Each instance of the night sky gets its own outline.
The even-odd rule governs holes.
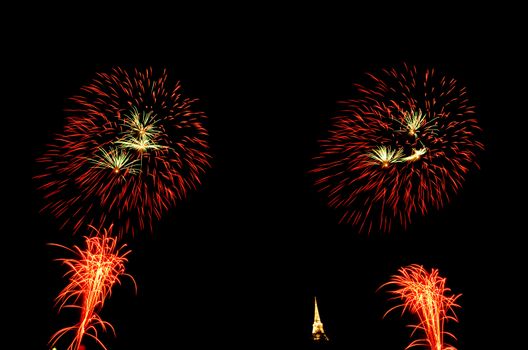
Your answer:
[[[382,320],[383,313],[392,305],[386,293],[377,290],[398,268],[413,263],[438,268],[455,294],[461,293],[458,324],[450,323],[445,327],[459,338],[451,343],[459,349],[481,349],[516,341],[508,314],[518,300],[512,269],[521,262],[519,206],[513,202],[525,189],[518,180],[526,176],[511,160],[521,113],[512,83],[516,78],[516,49],[480,27],[457,18],[451,25],[457,28],[445,32],[431,22],[415,32],[408,27],[379,36],[362,32],[360,26],[323,31],[298,28],[246,33],[240,28],[193,36],[193,40],[169,40],[170,36],[149,43],[147,35],[135,39],[138,46],[132,51],[124,40],[86,35],[80,43],[54,32],[46,58],[24,66],[24,81],[39,87],[26,93],[30,152],[26,215],[21,227],[27,260],[24,313],[29,344],[22,348],[43,350],[52,333],[75,322],[64,312],[58,315],[52,301],[65,284],[63,267],[52,259],[63,257],[64,251],[45,245],[52,242],[70,246],[82,243],[81,235],[72,236],[68,229],[61,230],[50,213],[38,213],[43,199],[31,177],[40,172],[35,160],[63,127],[65,102],[98,73],[108,71],[113,67],[168,69],[170,76],[181,81],[185,95],[200,99],[199,106],[207,113],[213,167],[203,177],[203,185],[162,217],[151,233],[145,232],[124,238],[132,251],[127,268],[138,284],[137,296],[131,282],[125,278],[121,286],[115,286],[100,316],[114,325],[117,335],[104,334],[100,337],[111,350],[140,349],[288,347],[298,349],[309,348],[313,315],[313,298],[316,294],[323,323],[334,349],[403,349],[411,340],[408,325],[414,318],[395,313]],[[409,229],[360,234],[350,225],[338,225],[338,214],[326,206],[325,196],[317,192],[307,171],[313,167],[319,139],[325,137],[339,100],[354,96],[353,84],[364,78],[363,74],[404,63],[436,68],[466,86],[482,127],[485,150],[479,154],[480,171],[472,168],[460,192],[441,210],[415,217]],[[97,349],[89,340],[87,349]]]

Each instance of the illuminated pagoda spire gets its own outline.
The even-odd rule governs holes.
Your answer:
[[[318,309],[317,300],[315,296],[314,299],[315,306],[314,313],[314,321],[312,331],[312,340],[315,342],[328,342],[329,340],[324,331],[322,322],[321,321]]]

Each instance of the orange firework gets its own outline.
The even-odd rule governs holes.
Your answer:
[[[95,234],[91,237],[85,237],[85,249],[76,246],[72,249],[59,245],[55,245],[66,249],[75,254],[75,258],[57,259],[69,268],[65,276],[69,277],[70,282],[61,292],[56,299],[56,303],[61,311],[64,308],[74,308],[80,310],[81,315],[80,320],[77,324],[61,329],[53,335],[50,341],[53,346],[65,333],[75,332],[75,336],[67,350],[76,350],[80,348],[82,339],[86,335],[91,337],[106,350],[104,345],[97,337],[97,327],[104,331],[108,329],[115,333],[113,326],[108,322],[101,319],[99,313],[103,306],[106,297],[110,295],[112,286],[116,283],[120,283],[119,277],[123,275],[130,277],[135,284],[134,279],[125,272],[126,257],[131,251],[121,252],[126,244],[117,249],[117,239],[111,236],[111,227],[100,232],[93,227]]]
[[[444,325],[448,320],[458,321],[457,317],[454,311],[454,307],[461,307],[455,302],[461,295],[446,295],[452,291],[445,287],[446,279],[439,276],[437,269],[433,269],[428,273],[423,266],[414,264],[399,269],[399,275],[394,275],[389,282],[381,286],[394,285],[397,287],[389,293],[395,295],[393,299],[401,299],[403,303],[390,309],[384,316],[393,310],[402,307],[402,315],[407,309],[419,317],[420,323],[410,326],[414,329],[413,334],[417,331],[423,331],[424,336],[411,342],[406,349],[416,346],[421,346],[428,347],[432,350],[456,350],[452,345],[444,344],[443,336],[448,335],[454,339],[454,335],[444,330]]]

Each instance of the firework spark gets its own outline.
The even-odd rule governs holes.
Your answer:
[[[112,148],[109,152],[99,147],[99,152],[92,161],[95,168],[108,170],[112,171],[117,174],[129,173],[134,175],[138,173],[138,163],[139,163],[137,159],[132,160],[130,155],[124,151],[119,148]]]
[[[136,151],[143,152],[149,150],[156,150],[164,147],[156,143],[156,139],[158,139],[160,135],[160,131],[156,127],[157,121],[156,117],[152,111],[140,113],[135,107],[131,110],[129,115],[125,115],[124,128],[124,138],[116,142],[118,144],[125,148],[129,148]]]
[[[368,155],[377,162],[374,164],[379,164],[383,167],[388,167],[392,163],[402,162],[402,150],[398,149],[399,150],[393,150],[389,147],[381,146],[371,151],[373,152]]]
[[[75,258],[57,259],[69,268],[65,276],[69,278],[69,283],[61,292],[56,299],[59,310],[70,308],[78,309],[81,314],[80,321],[76,325],[59,330],[51,338],[50,343],[54,346],[61,337],[70,332],[75,332],[74,338],[67,350],[78,350],[85,335],[92,338],[105,349],[104,345],[98,338],[98,328],[104,331],[110,330],[115,333],[113,326],[106,321],[102,320],[99,314],[107,297],[111,294],[111,289],[115,283],[120,283],[120,276],[129,276],[135,284],[134,279],[125,272],[126,257],[131,251],[122,252],[126,244],[117,249],[117,239],[111,236],[111,227],[101,233],[94,229],[95,235],[90,237],[85,237],[85,249],[76,246],[72,249],[59,245],[55,245],[66,249],[75,254]]]
[[[416,346],[423,346],[428,347],[432,350],[455,350],[454,347],[444,343],[444,335],[449,336],[456,340],[454,335],[444,330],[445,323],[450,320],[457,321],[457,317],[453,308],[460,307],[456,302],[460,295],[452,295],[450,289],[445,287],[446,279],[439,276],[438,269],[433,269],[429,272],[419,265],[414,264],[407,267],[399,268],[399,275],[394,275],[389,282],[383,285],[382,287],[395,285],[393,286],[397,287],[389,292],[394,295],[393,299],[399,299],[403,303],[390,309],[384,316],[398,308],[402,308],[402,312],[409,311],[418,316],[420,323],[410,326],[414,329],[413,334],[423,332],[423,338],[416,339],[410,343],[407,349]]]
[[[320,142],[321,152],[315,158],[317,165],[311,172],[316,175],[315,185],[328,196],[328,205],[340,212],[342,222],[349,223],[357,227],[360,232],[375,229],[387,232],[397,223],[405,229],[411,223],[413,215],[427,213],[430,208],[440,209],[459,191],[470,168],[476,165],[477,154],[484,146],[477,140],[480,129],[474,116],[475,109],[468,100],[466,89],[454,80],[438,74],[433,70],[420,71],[415,67],[404,65],[403,70],[391,69],[383,70],[379,76],[369,74],[367,84],[357,86],[358,98],[342,102],[338,115],[334,118],[329,137]]]
[[[116,67],[109,73],[99,73],[91,83],[83,87],[80,94],[70,99],[71,106],[65,110],[67,115],[64,131],[57,136],[45,154],[38,159],[44,169],[41,174],[35,177],[46,201],[43,209],[61,220],[62,226],[69,225],[75,233],[88,225],[104,227],[114,224],[114,232],[119,234],[152,228],[152,223],[199,185],[206,170],[210,167],[208,149],[208,134],[204,124],[206,116],[196,108],[197,100],[184,97],[179,81],[171,89],[166,70],[156,77],[151,69],[130,72]]]

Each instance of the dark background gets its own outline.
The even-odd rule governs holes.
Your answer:
[[[402,349],[410,342],[407,324],[414,319],[395,313],[382,320],[383,313],[391,306],[386,293],[375,291],[400,267],[413,263],[439,268],[454,293],[461,293],[460,323],[446,326],[459,338],[454,344],[460,349],[491,348],[517,342],[511,317],[521,300],[515,266],[521,266],[520,217],[524,187],[516,134],[522,127],[518,84],[518,44],[503,39],[516,32],[484,20],[475,22],[462,15],[414,24],[407,16],[373,32],[374,23],[359,25],[354,21],[368,14],[355,13],[335,29],[314,21],[313,26],[287,25],[289,21],[262,20],[251,28],[252,18],[228,28],[214,27],[202,35],[194,29],[204,24],[198,21],[186,31],[135,34],[131,39],[126,31],[88,32],[72,41],[66,28],[36,36],[47,44],[36,60],[24,64],[21,80],[32,88],[25,91],[30,151],[26,206],[21,224],[27,267],[23,267],[24,301],[20,312],[29,349],[44,349],[52,333],[76,321],[64,312],[58,315],[52,301],[65,284],[63,267],[55,260],[65,252],[45,245],[51,242],[67,245],[81,244],[82,238],[60,229],[50,215],[38,213],[42,198],[31,178],[39,170],[34,161],[63,126],[65,101],[98,73],[116,66],[167,68],[172,77],[181,80],[186,95],[198,98],[207,115],[213,166],[203,179],[204,185],[168,213],[154,227],[154,232],[125,238],[132,252],[127,268],[138,284],[137,296],[129,280],[115,287],[100,316],[115,326],[117,337],[103,333],[100,338],[111,350],[132,349],[288,347],[308,348],[313,318],[313,295],[317,295],[323,324],[334,348]],[[482,137],[486,150],[480,154],[481,171],[471,170],[461,191],[444,209],[416,219],[407,231],[395,230],[389,234],[359,235],[353,227],[337,224],[337,214],[326,207],[324,197],[316,191],[307,172],[313,165],[311,158],[318,152],[317,140],[325,136],[338,101],[353,96],[352,84],[363,78],[363,74],[404,62],[433,67],[466,85],[484,131]],[[97,348],[89,340],[87,349]]]

